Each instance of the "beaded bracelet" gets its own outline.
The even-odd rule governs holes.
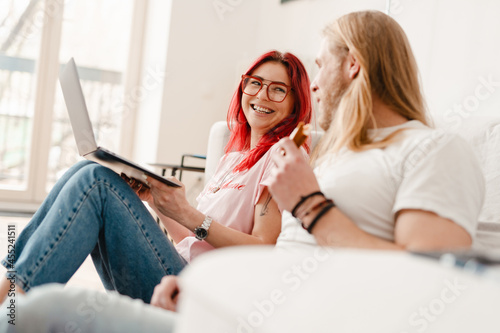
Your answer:
[[[303,225],[304,229],[305,229],[309,232],[308,233],[312,234],[312,231],[315,225],[323,215],[325,215],[328,211],[336,206],[333,202],[327,204],[315,217],[312,222],[311,222],[307,228]]]
[[[291,212],[292,216],[297,217],[296,214],[298,209],[305,201],[314,196],[319,195],[320,195],[324,197],[326,196],[320,191],[317,191],[305,196],[301,196],[301,198],[297,204],[294,207]]]

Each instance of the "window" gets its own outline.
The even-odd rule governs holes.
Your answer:
[[[116,138],[120,138],[120,129],[124,110],[122,101],[124,93],[123,86],[127,64],[133,4],[132,0],[88,0],[84,1],[70,1],[65,7],[63,19],[60,55],[60,63],[65,64],[73,56],[79,68],[79,73],[88,109],[93,125],[98,144],[114,151],[118,150]],[[49,163],[47,185],[47,189],[51,188],[60,175],[80,158],[77,153],[74,139],[62,93],[58,85],[56,91],[56,96],[52,126],[52,141],[49,156]]]
[[[132,23],[136,14],[134,7],[140,0],[2,0],[0,4],[0,203],[15,202],[31,203],[40,202],[60,175],[79,159],[58,80],[59,71],[72,56],[77,63],[87,104],[99,144],[116,150],[124,115],[123,98],[127,71],[140,69],[140,63],[132,63],[129,57]],[[141,57],[131,57],[138,61]]]
[[[41,43],[41,30],[37,26],[37,22],[33,19],[42,8],[42,1],[11,1],[1,1],[0,16],[0,187],[4,189],[18,190],[27,188],[29,155],[31,145],[34,110],[36,79],[36,74],[35,70]]]

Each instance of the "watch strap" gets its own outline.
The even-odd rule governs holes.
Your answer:
[[[201,225],[195,228],[194,231],[195,237],[199,240],[204,240],[208,235],[208,231],[212,222],[212,218],[210,216],[206,215]]]

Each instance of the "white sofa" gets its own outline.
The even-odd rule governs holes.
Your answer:
[[[457,133],[466,139],[473,147],[481,164],[486,181],[486,193],[485,202],[479,218],[475,247],[479,249],[500,249],[500,117],[496,118],[482,118],[478,117],[462,121],[461,126],[448,129],[446,129]],[[226,121],[218,121],[212,125],[209,136],[205,172],[205,180],[208,180],[213,174],[219,160],[222,156],[224,152],[224,148],[229,138],[229,132]],[[316,145],[322,135],[322,131],[313,131],[312,136],[312,148]]]
[[[199,258],[183,271],[181,282],[183,293],[180,305],[180,315],[176,333],[197,332],[350,332],[392,332],[396,333],[431,332],[500,332],[497,313],[500,308],[500,268],[485,269],[469,261],[464,268],[456,266],[456,262],[448,259],[440,261],[407,253],[339,249],[328,251],[318,248],[309,252],[293,253],[279,252],[271,247],[252,246],[212,251]],[[464,125],[467,129],[454,128],[475,147],[485,175],[487,197],[479,220],[477,248],[493,250],[500,249],[500,118],[469,122]],[[225,122],[214,125],[211,134],[207,159],[207,171],[210,176],[214,155],[220,156],[228,133]]]
[[[497,270],[481,275],[462,269],[446,266],[438,261],[406,253],[381,251],[335,250],[331,252],[321,251],[304,252],[300,254],[280,253],[272,249],[254,246],[213,251],[203,256],[183,271],[181,280],[182,296],[176,333],[201,332],[209,333],[232,332],[274,332],[296,333],[311,332],[365,333],[369,332],[412,333],[416,332],[445,333],[498,332],[500,327],[498,320],[498,310],[500,306],[500,274]]]
[[[478,243],[475,245],[479,248],[492,249],[500,249],[500,117],[472,117],[462,121],[461,125],[453,129],[468,141],[473,146],[482,167],[486,183],[486,188],[485,201],[479,217],[479,222],[477,234]]]

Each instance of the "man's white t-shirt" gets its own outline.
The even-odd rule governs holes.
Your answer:
[[[398,129],[406,129],[397,136],[396,141],[385,148],[354,152],[346,149],[335,155],[326,156],[319,160],[314,171],[323,193],[334,201],[338,208],[363,230],[373,235],[389,241],[394,241],[395,214],[402,209],[416,209],[433,212],[442,217],[450,219],[462,227],[474,238],[477,220],[484,198],[484,180],[479,164],[471,147],[459,136],[447,133],[443,130],[429,128],[420,122],[414,120],[401,125],[368,131],[369,135],[379,141]],[[299,223],[288,211],[283,212],[282,231],[278,239],[277,247],[293,249],[300,249],[299,244],[316,245],[315,238],[302,228]]]

